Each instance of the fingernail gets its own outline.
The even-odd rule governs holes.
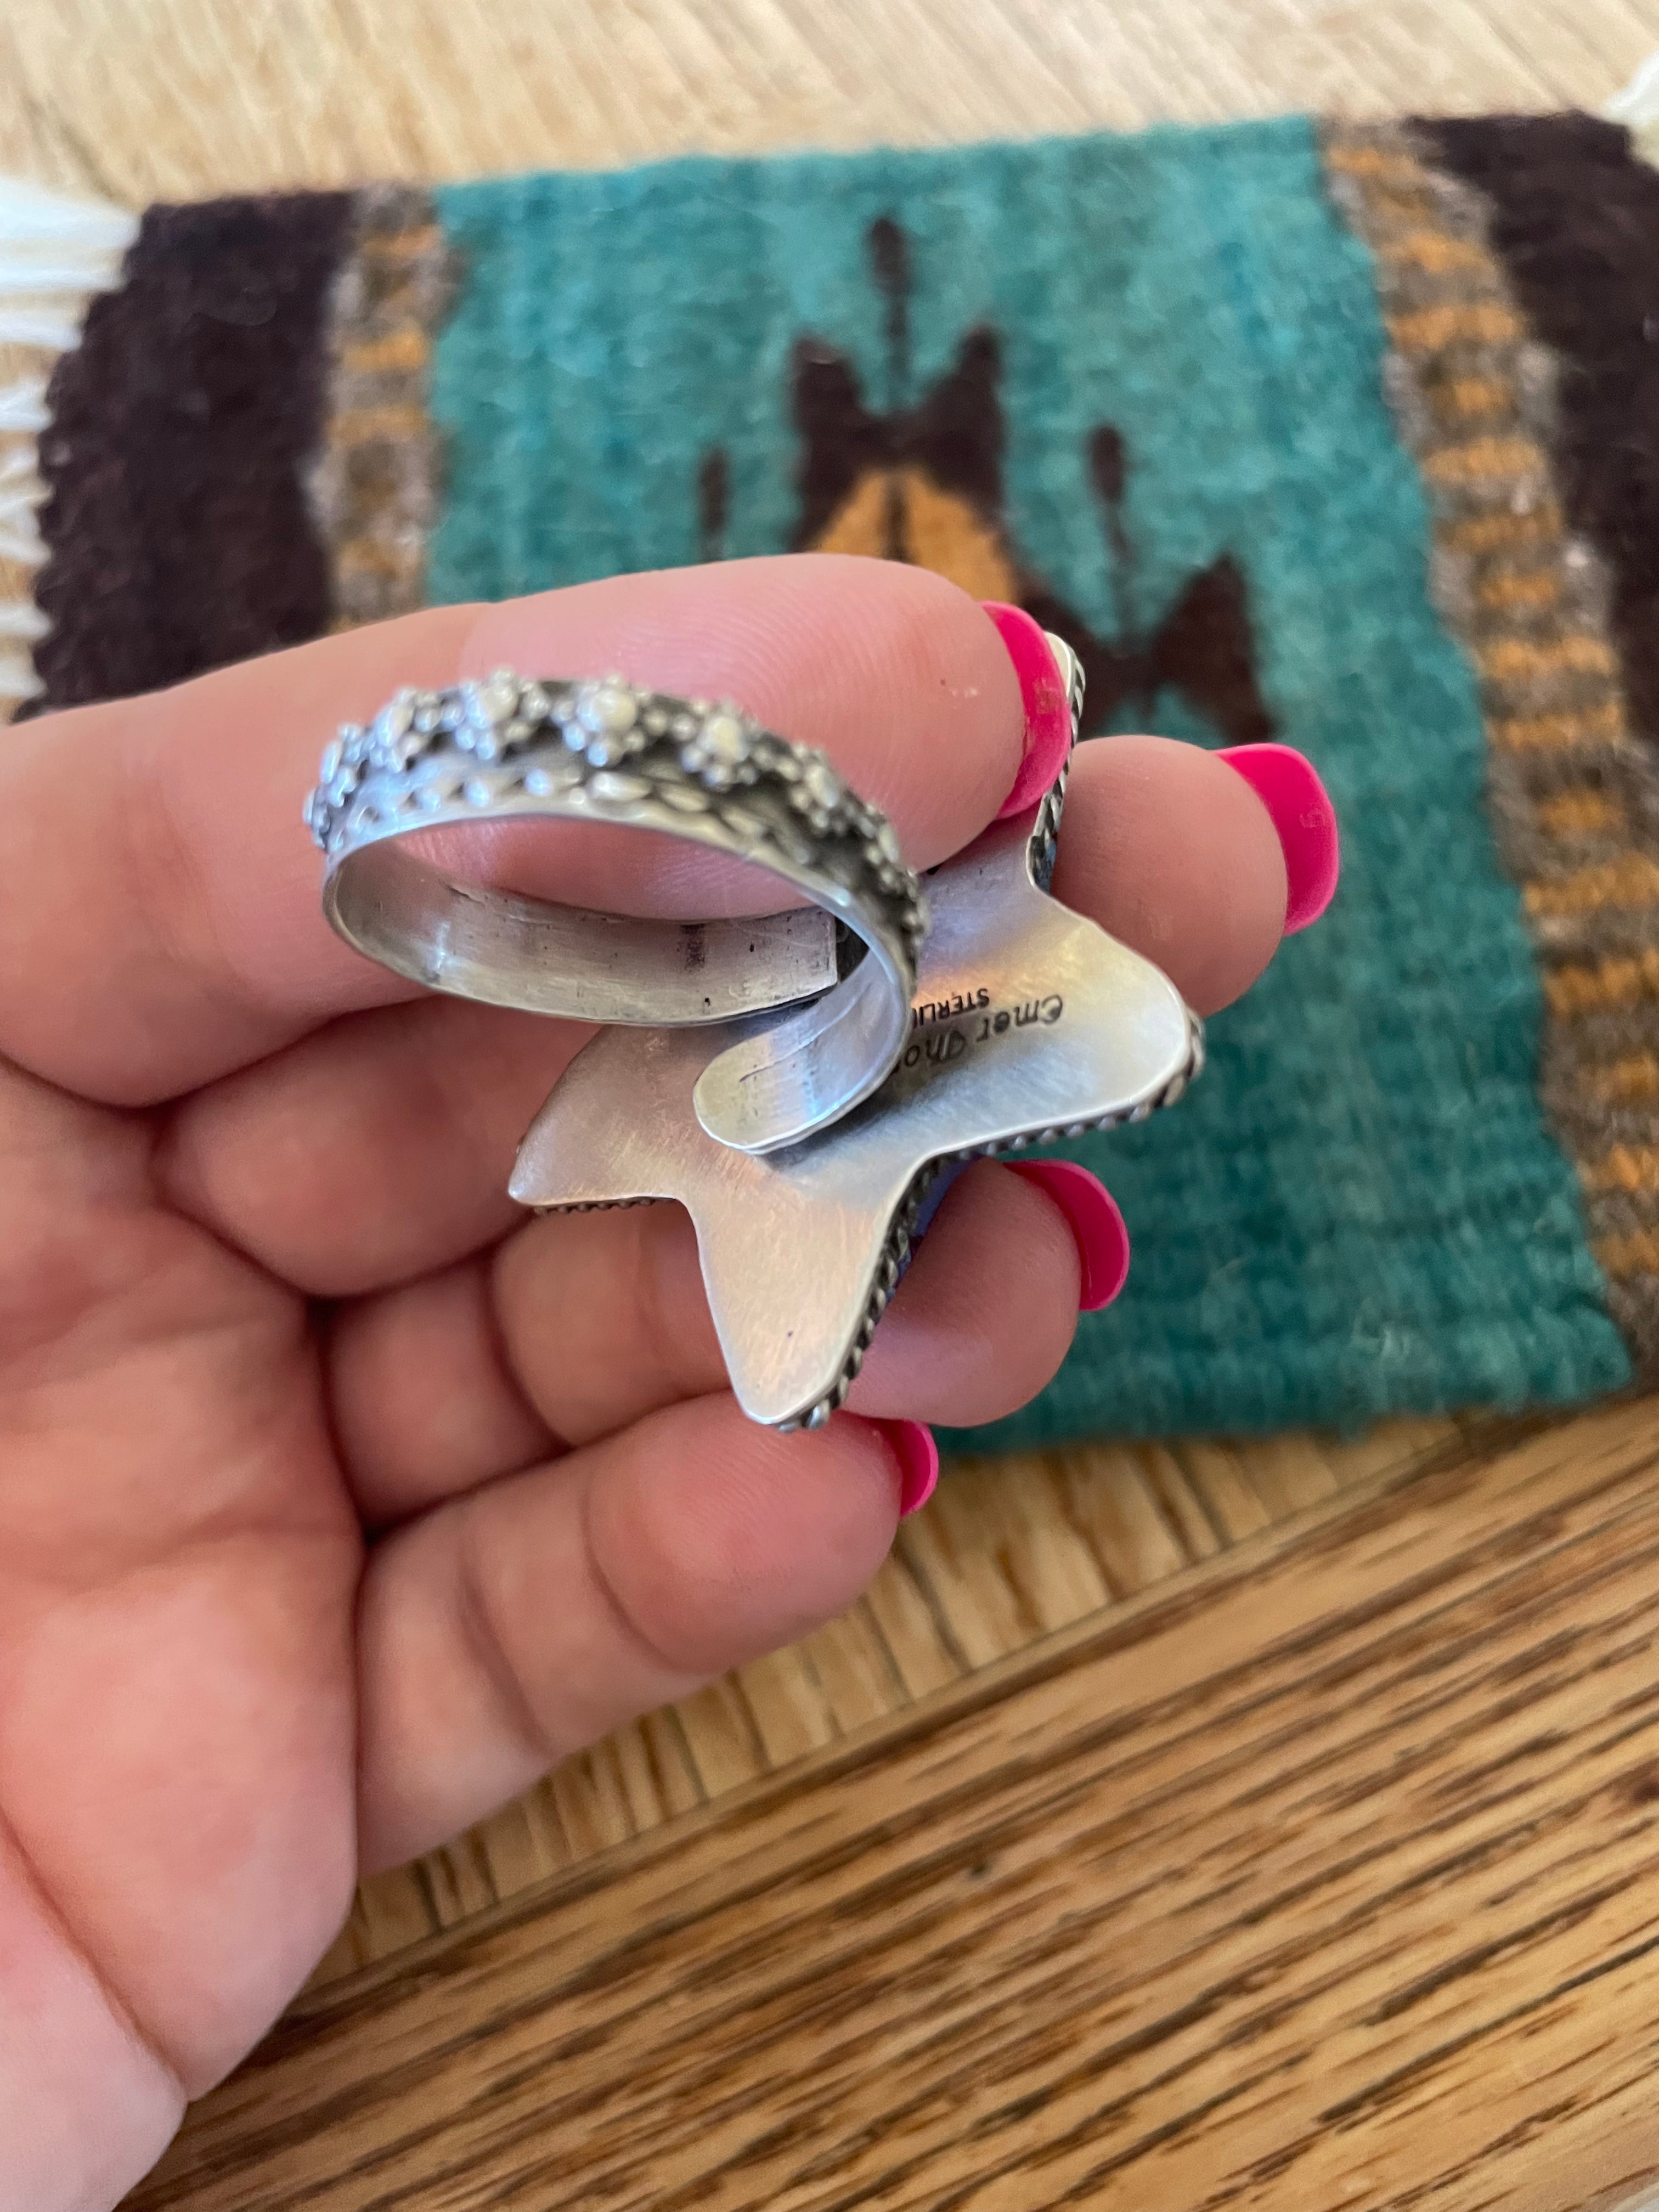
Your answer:
[[[924,1505],[936,1487],[939,1468],[939,1449],[930,1427],[918,1421],[894,1419],[877,1423],[898,1458],[901,1472],[900,1516],[906,1518]]]
[[[1334,810],[1320,777],[1307,758],[1294,748],[1274,743],[1224,749],[1217,755],[1251,785],[1268,811],[1283,848],[1287,879],[1287,903],[1284,927],[1286,935],[1304,929],[1325,913],[1337,889],[1340,872],[1339,830]]]
[[[1004,603],[985,602],[981,605],[1000,633],[1018,675],[1025,715],[1024,750],[1015,783],[996,818],[1006,819],[1034,805],[1053,783],[1066,757],[1071,742],[1070,706],[1064,684],[1042,626],[1025,611]]]
[[[1079,1311],[1096,1311],[1110,1304],[1122,1289],[1129,1268],[1130,1244],[1126,1225],[1117,1204],[1100,1180],[1081,1165],[1066,1160],[1005,1162],[1012,1172],[1038,1186],[1064,1212],[1078,1249],[1081,1269]]]

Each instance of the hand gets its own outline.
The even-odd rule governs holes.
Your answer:
[[[319,863],[298,817],[322,742],[404,682],[435,685],[504,663],[736,697],[766,723],[823,748],[892,819],[914,865],[941,861],[994,817],[1020,769],[1024,715],[1012,661],[987,615],[935,576],[873,562],[809,556],[620,580],[497,607],[441,610],[216,674],[171,693],[21,724],[0,742],[0,2212],[108,2207],[161,2153],[183,2110],[267,2028],[338,1929],[358,1875],[437,1844],[611,1728],[806,1631],[848,1604],[889,1549],[900,1504],[904,1421],[1000,1416],[1044,1383],[1069,1344],[1082,1279],[1068,1218],[1041,1186],[996,1164],[976,1164],[951,1190],[880,1329],[848,1411],[820,1433],[783,1437],[746,1423],[726,1389],[686,1217],[672,1206],[526,1222],[504,1195],[515,1143],[585,1031],[416,993],[342,946],[319,916]],[[1055,894],[1160,963],[1200,1012],[1231,1000],[1272,957],[1286,911],[1286,864],[1267,809],[1240,775],[1196,749],[1135,737],[1090,745],[1073,770]],[[617,834],[593,904],[685,907],[680,849]]]

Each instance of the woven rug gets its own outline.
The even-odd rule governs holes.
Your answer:
[[[0,561],[13,563],[0,683],[25,714],[155,688],[231,659],[428,604],[526,592],[619,570],[813,546],[915,561],[1034,611],[1082,654],[1095,731],[1150,727],[1213,745],[1281,738],[1315,759],[1342,814],[1346,872],[1333,912],[1212,1028],[1212,1069],[1176,1115],[1073,1146],[1120,1195],[1137,1243],[1132,1280],[1035,1407],[975,1443],[1251,1428],[1488,1404],[1571,1403],[1623,1385],[1659,1354],[1659,179],[1621,129],[1573,116],[1358,127],[1305,120],[927,153],[727,162],[153,208],[140,221],[10,194],[0,210],[0,280],[34,277],[35,304],[0,313],[0,340],[33,348],[49,370],[0,392]]]

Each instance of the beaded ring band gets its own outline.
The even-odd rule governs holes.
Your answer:
[[[337,932],[369,957],[434,989],[487,1002],[593,1022],[672,1026],[722,1021],[790,1005],[794,1009],[714,1059],[696,1085],[697,1117],[711,1136],[746,1152],[771,1152],[832,1122],[880,1086],[904,1046],[927,908],[887,819],[852,792],[823,755],[761,728],[735,708],[635,690],[619,678],[529,680],[503,671],[437,692],[401,690],[368,726],[345,725],[325,753],[304,817],[325,859],[323,908]],[[613,823],[684,838],[769,869],[813,903],[771,916],[684,924],[596,913],[450,878],[407,843],[424,830],[537,817]],[[863,957],[848,962],[836,923],[862,941]]]

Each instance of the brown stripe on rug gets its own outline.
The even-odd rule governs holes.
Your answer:
[[[1576,431],[1559,358],[1546,344],[1492,238],[1493,210],[1482,191],[1434,164],[1435,140],[1407,127],[1329,125],[1322,137],[1332,194],[1372,253],[1390,349],[1384,374],[1404,441],[1418,461],[1430,502],[1433,537],[1431,582],[1437,606],[1476,668],[1488,738],[1488,793],[1500,855],[1519,889],[1540,965],[1545,1010],[1540,1087],[1547,1114],[1581,1177],[1593,1247],[1609,1279],[1610,1304],[1639,1363],[1659,1364],[1659,870],[1651,840],[1659,816],[1659,774],[1631,733],[1608,563],[1568,506],[1582,495],[1585,471],[1566,449]]]
[[[329,303],[327,402],[321,445],[308,480],[313,513],[328,554],[331,628],[346,629],[416,610],[425,603],[426,555],[439,497],[438,450],[427,406],[433,344],[452,294],[452,258],[428,196],[407,187],[375,187],[357,195],[350,246],[336,277]]]
[[[1568,525],[1601,555],[1608,575],[1610,628],[1619,646],[1634,733],[1659,746],[1659,175],[1636,155],[1624,129],[1580,114],[1425,122],[1414,126],[1438,163],[1480,191],[1487,208],[1488,235],[1529,324],[1559,361],[1553,447]]]
[[[34,648],[42,688],[33,710],[149,691],[217,665],[318,635],[329,620],[330,565],[305,495],[304,473],[320,439],[325,411],[326,304],[351,236],[352,197],[316,193],[150,209],[129,252],[125,284],[92,302],[78,348],[60,361],[47,394],[51,423],[40,440],[40,469],[49,493],[38,518],[48,555],[36,583],[36,602],[52,626]]]
[[[138,231],[138,217],[123,208],[59,195],[15,179],[0,179],[0,723],[42,690],[32,650],[48,628],[33,597],[35,573],[48,556],[36,519],[46,491],[40,474],[40,439],[52,426],[46,398],[52,376],[64,355],[79,345],[88,298],[123,282],[125,255]]]

